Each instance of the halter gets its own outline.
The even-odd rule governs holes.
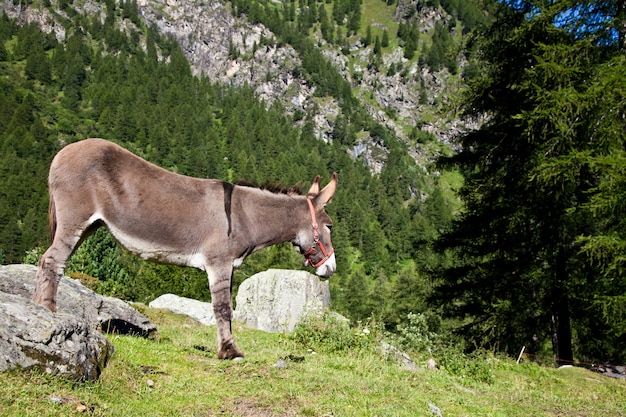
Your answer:
[[[304,256],[313,268],[318,268],[327,261],[334,252],[334,247],[328,253],[324,246],[319,237],[318,226],[316,219],[314,208],[310,198],[307,198],[307,201],[309,208],[311,216],[314,236],[314,243],[312,247],[304,255]],[[314,264],[311,257],[316,251],[316,246],[319,246],[320,250],[324,256],[318,263]]]

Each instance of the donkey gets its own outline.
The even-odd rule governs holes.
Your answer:
[[[244,356],[235,346],[231,326],[232,308],[231,285],[233,269],[239,267],[247,256],[256,251],[279,243],[290,242],[304,257],[303,264],[313,266],[320,277],[330,277],[337,268],[330,232],[333,223],[323,208],[331,201],[337,186],[337,174],[333,172],[331,181],[320,191],[320,176],[316,177],[307,195],[275,193],[255,187],[234,185],[225,181],[189,177],[168,171],[144,160],[114,143],[101,139],[92,138],[71,144],[63,148],[52,161],[49,174],[49,206],[51,245],[39,260],[33,300],[55,312],[57,287],[67,260],[84,239],[98,227],[105,226],[116,240],[132,253],[146,260],[193,267],[206,271],[217,325],[218,359],[232,359]]]

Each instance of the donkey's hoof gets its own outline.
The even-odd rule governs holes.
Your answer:
[[[37,296],[33,297],[33,301],[37,304],[47,308],[48,309],[53,313],[57,312],[56,302],[48,300],[39,300]]]
[[[234,347],[232,347],[225,349],[221,349],[218,353],[218,359],[237,360],[242,360],[244,359],[244,355]]]

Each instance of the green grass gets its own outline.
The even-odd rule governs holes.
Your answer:
[[[580,368],[556,369],[525,363],[518,365],[511,359],[477,358],[481,366],[493,375],[485,382],[461,371],[453,373],[445,370],[410,372],[385,359],[369,347],[377,343],[356,342],[354,350],[332,351],[333,341],[320,341],[315,353],[301,341],[308,333],[303,331],[298,338],[252,330],[235,325],[234,330],[239,346],[247,354],[244,362],[219,361],[215,357],[215,328],[200,325],[190,319],[148,308],[145,313],[159,326],[160,338],[156,341],[124,336],[108,336],[117,350],[97,383],[74,383],[38,373],[9,372],[0,374],[0,414],[8,416],[56,416],[79,415],[108,416],[435,416],[430,405],[437,407],[444,416],[626,416],[626,381],[613,380]],[[278,369],[273,365],[282,357],[289,357],[286,369]],[[353,337],[375,337],[363,335],[353,332]],[[334,338],[332,330],[326,337]]]
[[[390,40],[392,42],[391,46],[397,46],[397,42],[396,38],[397,34],[398,24],[393,17],[394,11],[394,7],[391,7],[381,0],[364,0],[361,6],[361,25],[359,33],[362,37],[365,37],[368,26],[371,26],[373,40],[377,35],[382,39],[383,30],[378,26],[381,25],[387,29]]]

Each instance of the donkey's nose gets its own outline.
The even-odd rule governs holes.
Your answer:
[[[335,255],[333,252],[330,257],[320,266],[316,270],[317,275],[324,278],[328,278],[333,275],[336,270],[336,262]]]

